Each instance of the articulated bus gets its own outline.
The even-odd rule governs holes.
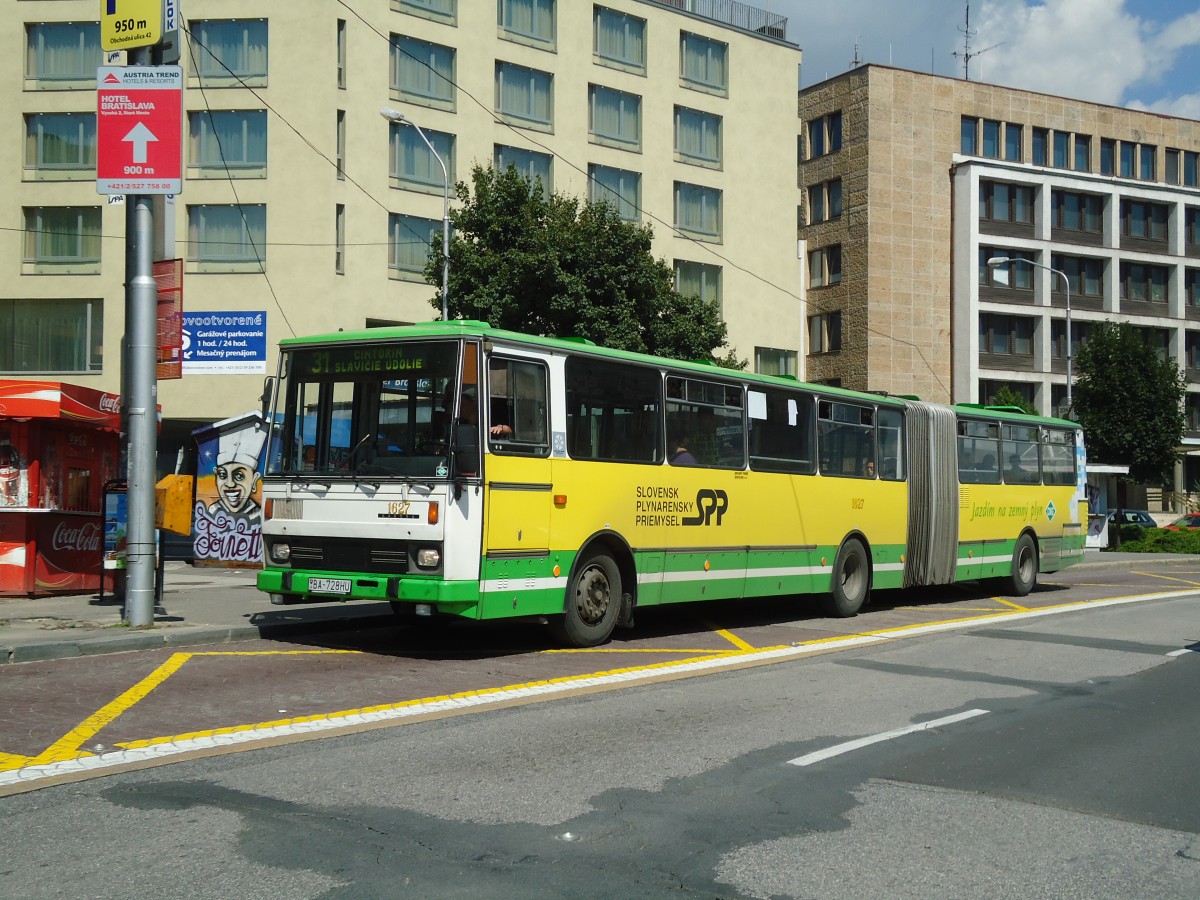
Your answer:
[[[398,613],[471,619],[522,618],[551,624],[558,640],[576,647],[606,642],[616,625],[632,626],[635,608],[684,602],[778,595],[817,595],[829,616],[854,616],[873,590],[992,579],[1000,590],[1020,597],[1032,590],[1039,572],[1052,572],[1083,559],[1087,519],[1083,433],[1073,422],[972,405],[945,406],[601,348],[587,341],[545,338],[498,330],[478,321],[450,321],[285,340],[269,406],[272,425],[263,488],[264,567],[256,583],[277,604],[360,600],[389,601]]]

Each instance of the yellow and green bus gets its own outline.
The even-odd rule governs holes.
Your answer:
[[[818,595],[826,615],[854,616],[873,590],[991,579],[1005,592],[1025,596],[1041,572],[1054,572],[1083,558],[1087,519],[1083,431],[1067,420],[1028,416],[1007,408],[945,406],[601,348],[586,341],[546,338],[499,330],[477,321],[451,321],[284,340],[270,406],[271,431],[263,489],[264,566],[257,583],[278,604],[360,600],[389,601],[397,612],[478,620],[523,618],[548,623],[569,646],[592,646],[608,640],[616,625],[631,626],[636,608],[695,601],[781,595]]]

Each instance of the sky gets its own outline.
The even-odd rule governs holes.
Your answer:
[[[1101,103],[1200,119],[1200,0],[974,0],[970,1],[969,79]],[[799,84],[805,88],[847,70],[857,54],[858,60],[963,78],[967,2],[963,0],[747,0],[748,4],[787,17],[787,38],[804,50]]]

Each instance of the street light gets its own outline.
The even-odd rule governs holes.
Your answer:
[[[987,267],[992,268],[1011,263],[1024,263],[1034,267],[1044,269],[1062,278],[1064,286],[1066,305],[1066,403],[1068,416],[1072,411],[1072,324],[1069,279],[1065,272],[1044,264],[1020,257],[992,257],[987,260]]]
[[[378,111],[387,120],[396,124],[407,124],[414,128],[442,169],[444,178],[443,241],[442,296],[442,320],[448,322],[449,237],[450,230],[449,209],[449,179],[446,165],[420,127],[403,113],[393,108],[385,106]]]

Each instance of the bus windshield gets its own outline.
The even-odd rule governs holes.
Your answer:
[[[441,478],[449,475],[450,432],[461,343],[453,341],[422,341],[288,349],[285,353],[282,379],[276,396],[277,450],[271,453],[267,474],[297,475]]]

